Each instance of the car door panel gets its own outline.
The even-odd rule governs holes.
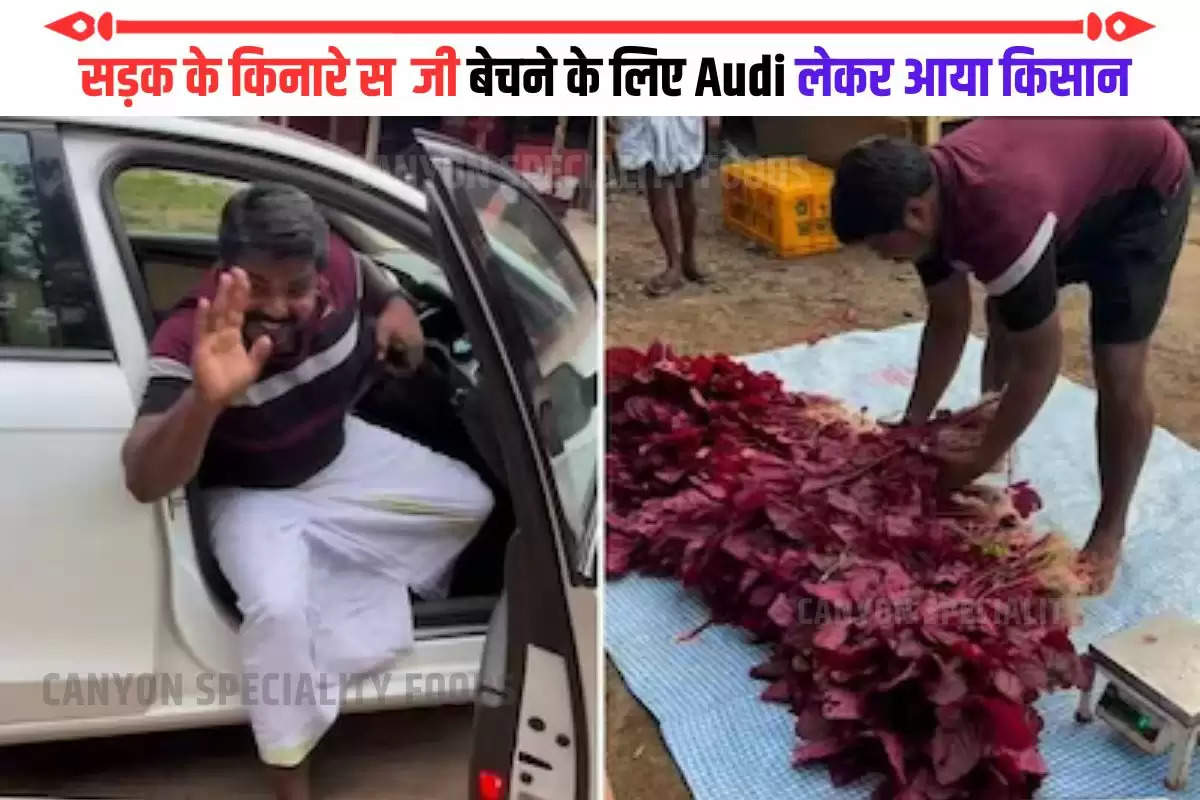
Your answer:
[[[539,431],[547,431],[538,446],[549,458],[553,473],[568,476],[561,484],[571,485],[577,465],[564,457],[565,453],[587,451],[586,464],[594,480],[598,458],[599,405],[596,401],[599,330],[592,315],[566,313],[577,299],[595,310],[595,289],[583,270],[583,260],[576,245],[560,222],[547,210],[534,190],[510,169],[452,139],[419,130],[419,146],[438,161],[441,173],[447,177],[460,225],[455,226],[470,251],[480,254],[479,283],[495,303],[494,322],[510,354]],[[514,238],[524,245],[563,251],[565,261],[576,266],[579,274],[569,275],[574,283],[568,288],[547,275],[549,258],[541,251],[519,255],[514,252]],[[490,210],[481,208],[490,189],[498,198],[513,197],[520,201],[511,205],[529,213],[512,220],[492,219],[492,228],[485,232],[481,220]],[[581,426],[573,409],[560,408],[564,400],[590,394],[585,421]],[[534,229],[506,237],[503,230],[521,226],[521,222],[534,223]],[[549,504],[558,517],[573,511],[554,501]],[[590,578],[568,569],[570,580],[594,584]],[[565,532],[558,545],[574,550],[574,543]],[[514,263],[525,265],[513,270]]]
[[[154,672],[156,636],[163,591],[163,566],[154,509],[133,502],[123,484],[119,450],[135,413],[127,376],[112,350],[38,349],[24,352],[0,346],[0,459],[3,556],[0,560],[0,592],[10,612],[0,616],[0,724],[141,713],[154,691],[96,692],[77,698],[69,690],[94,674],[149,675]],[[60,302],[99,302],[108,321],[105,339],[119,340],[121,308],[95,287],[103,283],[104,256],[81,243],[68,167],[54,129],[45,125],[30,133],[43,205],[47,260],[69,245],[68,277],[56,271],[43,278]]]
[[[565,523],[551,487],[551,469],[542,448],[534,387],[540,384],[535,357],[493,264],[491,247],[449,165],[438,166],[426,155],[421,176],[427,194],[429,223],[457,298],[470,299],[461,304],[466,325],[480,359],[482,378],[491,389],[493,420],[514,500],[519,531],[508,544],[503,614],[498,614],[489,633],[489,649],[477,711],[471,787],[472,797],[590,798],[589,716],[567,594],[569,567],[563,533],[557,529]],[[495,642],[504,642],[504,675],[496,674],[500,659]]]
[[[126,258],[111,228],[112,218],[104,189],[111,177],[109,171],[115,159],[129,146],[122,138],[98,131],[71,129],[63,131],[64,151],[87,246],[92,256],[97,282],[113,323],[114,340],[131,408],[129,425],[144,387],[148,368],[148,332],[155,326],[144,282],[137,272],[136,262]],[[158,523],[156,547],[164,554],[162,593],[157,605],[161,613],[169,611],[182,644],[201,668],[217,671],[239,670],[235,629],[213,601],[200,569],[185,492],[181,488],[159,503],[139,505],[129,496],[128,502]]]

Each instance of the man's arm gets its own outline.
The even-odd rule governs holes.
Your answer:
[[[1011,349],[1009,374],[1003,376],[1006,386],[995,417],[976,456],[981,463],[992,464],[1009,450],[1033,419],[1052,387],[1060,366],[1062,345],[1061,323],[1056,309],[1058,292],[1056,259],[1053,246],[1047,246],[1038,261],[1018,284],[995,300],[997,313],[1006,331],[1006,342]]]
[[[925,290],[928,307],[928,317],[923,330],[915,381],[905,415],[905,421],[914,424],[924,422],[933,412],[950,382],[960,362],[971,323],[971,303],[968,279],[964,273],[951,270],[941,280],[926,283]]]
[[[193,387],[189,386],[166,412],[143,415],[135,423],[122,448],[122,459],[125,470],[127,488],[139,502],[154,502],[192,479],[199,468],[207,441],[220,409],[205,401]]]
[[[1012,349],[1011,369],[995,416],[987,431],[975,459],[985,470],[1007,452],[1033,420],[1052,388],[1060,366],[1062,346],[1062,334],[1059,316],[1055,310],[1048,317],[1031,329],[1008,333],[1008,340]]]
[[[189,375],[151,378],[142,406],[142,412],[122,447],[127,489],[141,502],[156,501],[190,480],[198,470],[210,432],[222,410],[255,381],[271,352],[271,338],[262,335],[247,349],[243,340],[243,324],[250,291],[248,278],[243,270],[237,267],[220,276],[214,300],[199,298],[192,322],[190,368],[181,363],[176,364]]]
[[[382,268],[372,259],[361,254],[355,253],[355,260],[363,281],[363,290],[362,303],[363,309],[373,316],[379,316],[393,298],[407,299],[407,293],[403,292],[397,282],[389,277]]]
[[[376,340],[377,358],[385,361],[390,351],[397,351],[403,354],[405,365],[408,369],[416,369],[423,360],[425,342],[420,320],[417,316],[415,308],[416,304],[409,294],[372,259],[358,254],[356,259],[363,281],[362,307],[369,314],[376,317]]]
[[[1048,245],[1037,262],[1015,287],[995,298],[996,311],[1006,332],[1006,345],[1010,350],[1007,375],[1002,376],[1004,388],[997,411],[977,451],[963,460],[950,459],[944,464],[939,480],[944,489],[955,489],[970,482],[985,472],[1012,447],[1037,414],[1054,383],[1061,361],[1062,339],[1061,325],[1057,310],[1057,266],[1053,247]]]

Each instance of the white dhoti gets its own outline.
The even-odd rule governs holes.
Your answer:
[[[490,490],[469,467],[391,432],[352,417],[347,420],[345,448],[327,468],[299,487],[275,490],[217,489],[207,495],[215,554],[236,595],[244,618],[239,634],[245,680],[264,686],[262,701],[249,704],[250,719],[261,759],[272,766],[294,766],[305,758],[338,715],[339,686],[342,676],[370,674],[385,667],[413,642],[409,588],[426,597],[441,592],[454,559],[479,530],[494,504]],[[275,687],[273,703],[265,697],[267,684]]]
[[[705,118],[677,116],[621,117],[621,127],[616,146],[616,152],[620,168],[628,171],[639,170],[648,165],[652,166],[656,174],[664,176],[692,172],[700,166],[705,152]]]

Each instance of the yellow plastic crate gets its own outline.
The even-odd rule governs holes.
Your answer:
[[[723,218],[727,228],[762,244],[780,256],[800,256],[836,250],[840,247],[830,223],[829,201],[833,178],[833,171],[803,158],[768,158],[726,165],[722,169]]]

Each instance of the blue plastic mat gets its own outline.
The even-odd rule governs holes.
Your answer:
[[[687,643],[677,643],[677,636],[703,623],[707,616],[703,605],[671,581],[633,577],[608,582],[605,594],[606,648],[632,691],[658,719],[666,743],[698,800],[765,800],[869,797],[874,781],[834,790],[823,767],[792,769],[793,717],[784,707],[761,702],[757,697],[765,685],[749,678],[748,671],[764,653],[731,627],[711,628]],[[1080,647],[1143,618],[1173,608],[1200,619],[1200,453],[1163,430],[1156,430],[1135,501],[1123,561],[1112,592],[1085,605],[1085,623],[1072,637]],[[921,326],[908,325],[884,331],[847,333],[810,347],[800,346],[746,357],[752,368],[776,372],[791,389],[830,393],[880,416],[900,412],[906,402]],[[1091,390],[1060,378],[1040,415],[1016,449],[1016,477],[1032,479],[1047,501],[1038,525],[1060,529],[1079,545],[1086,539],[1098,501],[1093,422],[1095,395]],[[1102,723],[1076,725],[1073,716],[1079,693],[1066,691],[1043,699],[1039,706],[1047,723],[1040,744],[1051,773],[1038,797],[1067,800],[1163,797],[1168,757],[1144,756]],[[973,338],[945,402],[947,406],[967,405],[977,400],[981,342]],[[1168,794],[1172,797],[1200,797],[1200,759],[1196,760],[1187,791]]]

